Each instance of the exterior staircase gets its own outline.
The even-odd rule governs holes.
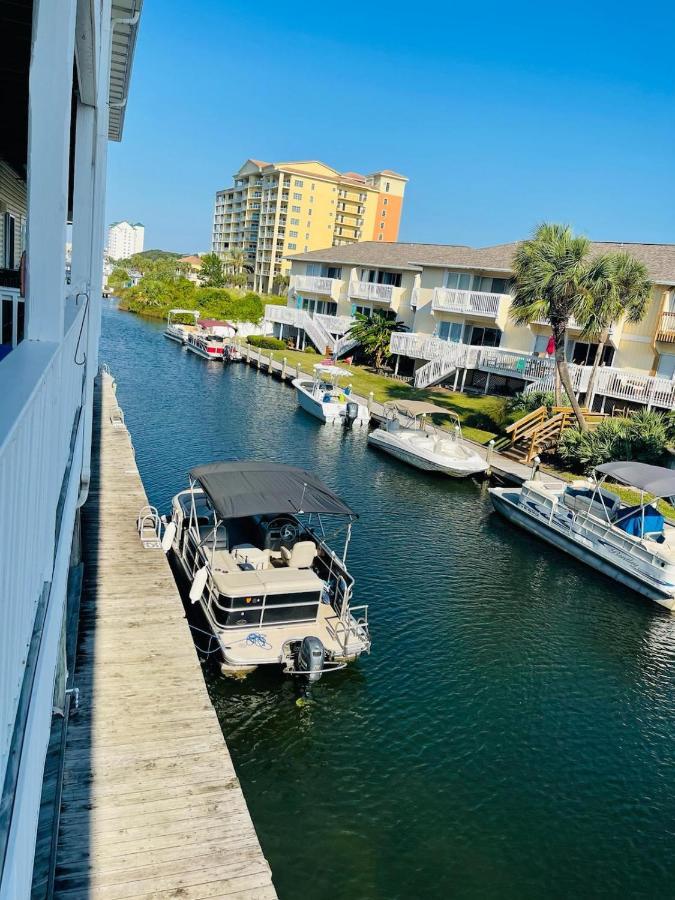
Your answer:
[[[413,385],[417,388],[427,388],[441,382],[453,374],[465,358],[465,345],[457,343],[447,343],[441,354],[431,360],[416,371]]]
[[[553,407],[550,417],[546,407],[541,406],[506,428],[506,433],[511,437],[507,456],[530,464],[535,457],[546,451],[556,447],[564,430],[576,424],[576,417],[571,407]],[[604,414],[592,413],[586,408],[581,408],[588,428],[593,429],[605,418]]]

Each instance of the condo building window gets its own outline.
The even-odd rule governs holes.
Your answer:
[[[499,329],[475,326],[472,326],[469,343],[474,346],[499,347],[502,333]]]
[[[383,240],[383,235],[380,233],[378,236],[378,240],[381,241]]]
[[[304,182],[301,180],[297,180],[297,178],[294,182],[294,186],[297,187],[303,187]]]
[[[368,269],[364,268],[360,270],[360,280],[365,282],[389,285],[396,287],[400,287],[402,282],[402,276],[400,272],[393,272],[380,270]]]
[[[299,213],[301,208],[299,207],[301,206],[292,206],[292,212]]]
[[[385,191],[388,193],[390,190],[390,182],[387,181],[385,184]]]
[[[359,201],[361,202],[365,202],[367,198],[367,196],[365,193],[361,193],[357,196],[359,196]]]
[[[383,200],[383,204],[385,207],[388,203],[388,198],[384,198]]]
[[[462,323],[452,322],[440,322],[438,329],[438,337],[442,340],[456,343],[460,343],[462,338],[462,333],[463,327]]]
[[[385,225],[385,223],[383,222],[380,223],[380,228],[381,230],[384,229]]]
[[[296,248],[296,244],[292,243],[290,243],[287,245],[289,250],[295,250]]]
[[[299,219],[295,218],[291,218],[290,223],[292,225],[299,225]]]
[[[385,217],[386,215],[386,210],[383,209],[381,212],[381,217]]]
[[[298,232],[296,231],[290,231],[289,233],[289,237],[296,238],[298,237]]]
[[[302,198],[302,194],[298,192],[297,192],[293,194],[293,199],[296,200],[301,200]]]
[[[502,294],[507,293],[509,284],[508,279],[482,276],[464,272],[446,272],[445,287],[451,289],[479,291],[489,293],[495,293]]]
[[[663,378],[672,379],[675,374],[675,354],[660,354],[656,376]]]
[[[310,196],[309,201],[311,203],[315,202],[314,201],[314,197],[312,196]]]

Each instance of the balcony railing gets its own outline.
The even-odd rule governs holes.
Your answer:
[[[349,297],[356,299],[365,299],[377,302],[381,302],[390,303],[394,296],[395,287],[391,285],[360,281],[351,281],[349,287]]]
[[[339,316],[327,315],[315,313],[314,318],[320,321],[329,333],[342,335],[346,333],[354,323],[355,319],[349,316]]]
[[[293,277],[291,286],[296,290],[307,291],[332,297],[335,286],[337,283],[336,279],[325,277],[302,275],[297,275]]]
[[[657,340],[664,342],[671,343],[675,342],[675,312],[663,312],[660,317],[657,332]]]
[[[432,311],[443,311],[484,316],[492,318],[496,318],[499,312],[501,303],[507,299],[508,295],[443,288],[434,288],[432,302]]]

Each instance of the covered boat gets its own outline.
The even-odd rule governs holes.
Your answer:
[[[484,472],[487,468],[487,463],[472,446],[462,439],[460,419],[454,412],[427,402],[407,400],[399,400],[386,403],[384,407],[385,417],[383,424],[368,435],[368,442],[379,449],[419,469],[440,473],[453,477],[466,477]],[[455,427],[449,432],[435,427],[426,418],[436,415],[451,417]]]
[[[582,480],[569,483],[528,480],[519,488],[490,488],[494,508],[510,521],[583,561],[624,585],[670,609],[675,609],[675,524],[665,519],[657,507],[656,500],[675,497],[675,471],[634,461],[618,461],[597,466],[592,481]],[[608,478],[631,487],[639,494],[640,503],[624,504],[619,495],[606,486]]]
[[[166,337],[181,344],[186,344],[189,334],[197,330],[197,324],[200,314],[199,310],[192,310],[177,308],[169,310],[167,318],[167,325],[163,334]],[[175,320],[179,317],[182,319],[192,319],[192,323],[179,322]]]
[[[200,605],[222,655],[221,670],[226,674],[245,674],[261,664],[282,665],[285,672],[304,675],[315,681],[323,672],[339,668],[371,649],[366,606],[352,607],[353,580],[345,563],[355,512],[314,475],[302,469],[270,462],[232,461],[198,466],[189,472],[189,488],[173,497],[171,519],[164,536],[164,547],[171,550],[190,583],[190,599]],[[335,535],[344,532],[344,546],[340,556],[328,545],[326,522],[338,520]]]

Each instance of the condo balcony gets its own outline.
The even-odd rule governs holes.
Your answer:
[[[389,285],[370,282],[358,281],[352,281],[349,285],[349,297],[355,299],[363,299],[381,303],[390,304],[394,298],[398,297],[403,289]]]
[[[436,287],[433,292],[432,307],[433,312],[451,312],[496,319],[502,307],[511,297],[507,294],[499,294],[476,291],[441,288]]]
[[[667,343],[675,343],[675,312],[663,312],[660,316],[657,329],[656,340]]]
[[[339,283],[336,279],[326,277],[302,275],[294,275],[291,281],[291,287],[298,291],[305,291],[328,296],[332,298],[338,289]]]

